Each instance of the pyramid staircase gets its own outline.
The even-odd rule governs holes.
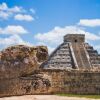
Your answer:
[[[65,69],[63,70],[68,69],[77,69],[81,70],[83,69],[87,70],[94,69],[100,69],[100,56],[96,50],[94,50],[92,46],[91,46],[87,43],[85,43],[85,36],[81,34],[69,34],[64,37],[64,42],[55,49],[53,53],[49,56],[48,60],[41,65],[42,68],[47,69],[63,69],[61,70]]]
[[[48,68],[53,69],[51,68],[56,69],[72,69],[74,65],[73,62],[72,56],[70,50],[69,44],[67,43],[62,43],[61,45],[57,47],[57,48],[50,56],[48,60],[45,64],[45,68]]]

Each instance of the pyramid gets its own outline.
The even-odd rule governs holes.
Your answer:
[[[51,54],[46,62],[42,64],[42,68],[47,69],[72,69],[87,70],[93,69],[97,70],[100,69],[100,56],[97,51],[98,50],[95,50],[92,46],[85,42],[85,35],[83,34],[68,34],[64,36],[64,38],[63,43],[58,46]]]

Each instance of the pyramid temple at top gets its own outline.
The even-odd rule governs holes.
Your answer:
[[[98,50],[94,50],[94,48],[90,45],[87,43],[85,43],[85,35],[83,34],[68,34],[64,36],[64,40],[62,44],[59,45],[49,57],[48,60],[41,66],[45,69],[80,69],[78,70],[85,69],[87,70],[92,69],[100,69],[100,56],[97,51]]]

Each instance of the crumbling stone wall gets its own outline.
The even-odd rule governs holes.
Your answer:
[[[100,72],[86,71],[76,71],[74,70],[70,71],[54,70],[44,70],[44,73],[48,75],[51,75],[52,81],[52,91],[50,92],[55,93],[67,93],[82,94],[100,94]]]
[[[48,52],[47,47],[43,46],[31,47],[23,45],[15,45],[17,46],[12,46],[7,48],[4,50],[0,52],[0,97],[7,96],[18,95],[31,94],[48,93],[49,93],[48,90],[50,89],[51,85],[51,78],[43,73],[37,73],[34,71],[39,70],[39,68],[40,64],[47,60],[48,56]]]
[[[34,94],[46,94],[50,93],[51,89],[51,81],[50,81],[51,79],[48,75],[44,74],[40,73],[42,74],[35,74],[27,76],[15,78],[9,79],[4,79],[0,80],[0,97],[9,96],[19,95]]]
[[[56,70],[52,70],[48,69],[50,70],[39,70],[35,73],[31,75],[27,76],[25,76],[17,78],[8,79],[0,80],[0,97],[7,96],[18,95],[35,94],[53,94],[62,93],[85,94],[96,94],[100,95],[100,72],[93,72],[75,71],[76,70],[72,71]]]

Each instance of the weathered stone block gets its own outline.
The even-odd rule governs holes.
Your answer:
[[[22,45],[18,45],[16,46],[8,47],[8,48],[2,51],[1,50],[0,59],[0,79],[9,78],[13,78],[28,74],[32,73],[33,71],[38,69],[40,65],[43,61],[47,60],[48,56],[48,52],[47,47],[42,46],[34,47],[30,47]]]

